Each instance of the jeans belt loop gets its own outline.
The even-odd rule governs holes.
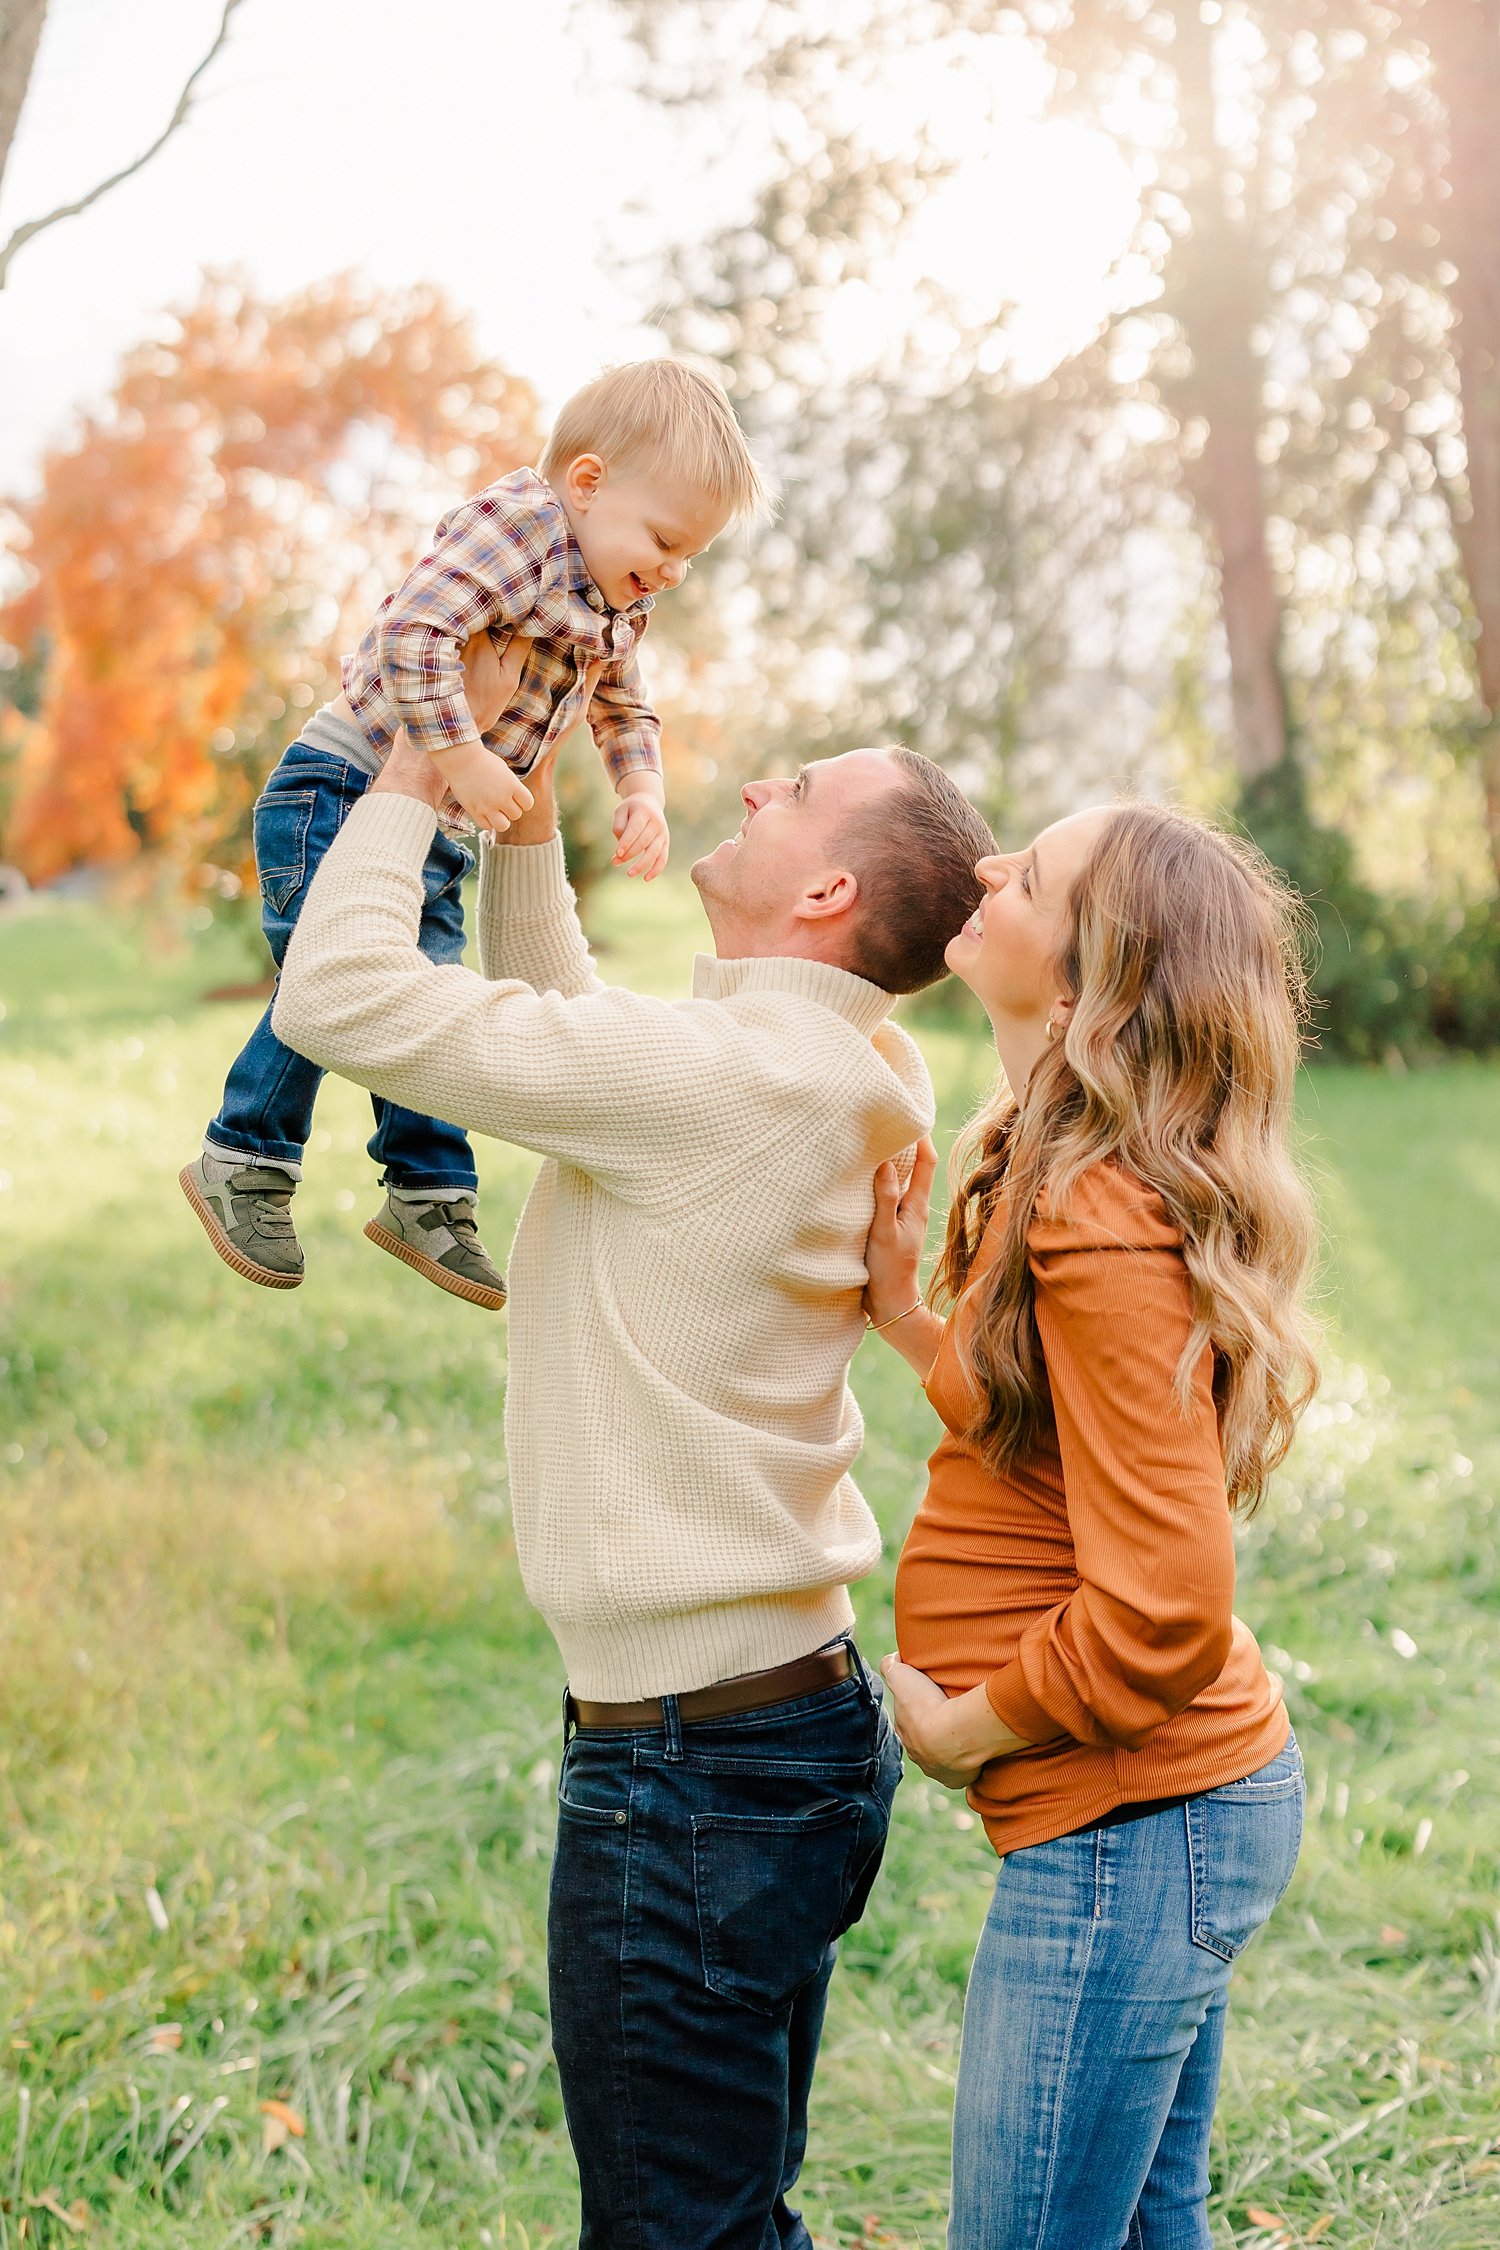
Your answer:
[[[661,1699],[665,1758],[667,1762],[681,1762],[683,1758],[683,1743],[679,1701],[675,1694],[666,1694]]]
[[[856,1682],[861,1699],[873,1718],[880,1708],[880,1696],[869,1669],[864,1662],[856,1645],[852,1631],[843,1637],[843,1644],[848,1651],[851,1673]]]

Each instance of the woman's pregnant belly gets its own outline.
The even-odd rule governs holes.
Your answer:
[[[1013,1658],[1027,1626],[1069,1598],[1079,1584],[1065,1513],[1046,1495],[1001,1485],[965,1461],[976,1489],[954,1491],[952,1478],[936,1474],[907,1538],[897,1569],[894,1606],[900,1656],[954,1694],[972,1688]]]

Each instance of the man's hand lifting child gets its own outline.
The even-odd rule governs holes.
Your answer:
[[[502,833],[534,805],[534,792],[477,738],[472,744],[429,755],[447,786],[449,802],[491,835]],[[478,731],[493,730],[516,694],[527,653],[527,641],[520,635],[504,637],[483,631],[470,637],[461,649],[465,699]],[[585,712],[603,664],[589,667]],[[543,754],[545,760],[555,759],[558,744]]]
[[[458,804],[480,828],[499,834],[533,806],[533,793],[522,780],[478,742],[433,757]],[[658,772],[642,771],[624,774],[617,788],[621,801],[612,821],[616,842],[613,863],[650,881],[666,867],[669,845],[662,780]],[[493,729],[515,693],[526,654],[526,643],[519,635],[502,642],[489,632],[473,636],[465,645],[462,658],[466,701],[479,730]],[[590,698],[603,665],[591,665],[587,683]]]
[[[430,755],[453,800],[481,832],[500,833],[533,804],[532,794],[524,781],[496,755],[489,751],[477,737]]]
[[[467,815],[481,831],[499,834],[533,804],[533,793],[499,757],[487,750],[477,736],[469,743],[427,755],[445,784],[449,808]],[[462,651],[465,698],[477,730],[492,729],[516,692],[526,655],[526,642],[519,636],[497,639],[486,631],[470,636]]]

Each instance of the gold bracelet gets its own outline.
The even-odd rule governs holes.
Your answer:
[[[872,1332],[881,1332],[885,1329],[897,1324],[919,1309],[925,1309],[925,1299],[920,1295],[914,1304],[903,1312],[881,1323],[875,1323],[867,1317],[867,1331]]]

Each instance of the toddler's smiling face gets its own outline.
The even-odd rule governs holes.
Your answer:
[[[612,473],[598,455],[584,454],[569,464],[559,494],[589,573],[612,609],[625,609],[644,595],[666,593],[681,584],[693,559],[724,529],[729,514],[718,501],[659,470],[639,468]]]

